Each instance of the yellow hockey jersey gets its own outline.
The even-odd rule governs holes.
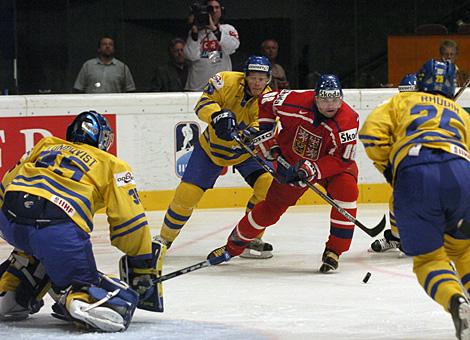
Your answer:
[[[401,92],[371,112],[359,133],[359,137],[365,148],[367,154],[373,161],[376,167],[383,173],[387,167],[390,167],[394,176],[399,163],[407,156],[419,154],[419,148],[423,146],[430,148],[437,148],[460,156],[469,160],[470,140],[470,114],[452,100],[440,95],[422,92]]]
[[[212,114],[223,109],[231,110],[235,115],[238,126],[242,129],[258,126],[258,97],[249,96],[245,91],[245,81],[244,74],[240,72],[221,72],[211,77],[195,107],[195,112],[200,119],[209,125],[199,138],[200,144],[212,161],[219,166],[226,166],[239,164],[250,157],[235,141],[226,141],[218,138],[210,123]],[[263,92],[263,94],[271,90],[268,86]]]
[[[131,169],[128,164],[111,154],[86,144],[71,143],[55,137],[47,137],[39,141],[29,154],[25,155],[18,165],[5,175],[0,186],[0,206],[2,205],[5,193],[9,191],[24,191],[44,198],[56,204],[81,228],[89,234],[93,228],[93,216],[98,209],[105,208],[108,219],[111,243],[126,254],[132,256],[147,255],[151,253],[151,235],[144,209],[139,199]]]

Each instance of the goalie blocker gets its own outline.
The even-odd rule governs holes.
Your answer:
[[[138,259],[138,258],[127,256],[122,256],[120,260],[120,278],[139,294],[139,300],[137,308],[155,312],[164,312],[163,299],[163,289],[162,284],[158,279],[162,274],[163,258],[167,250],[166,245],[155,239],[152,243],[152,248],[153,256],[151,261]]]

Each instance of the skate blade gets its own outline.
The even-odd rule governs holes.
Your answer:
[[[259,251],[252,249],[250,249],[246,248],[240,256],[240,257],[248,259],[268,259],[273,257],[273,255],[271,251]]]

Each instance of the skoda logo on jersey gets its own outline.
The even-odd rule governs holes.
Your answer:
[[[175,173],[180,179],[183,175],[195,145],[199,136],[200,129],[198,123],[194,122],[179,122],[175,127]]]
[[[349,130],[340,132],[339,135],[341,143],[342,144],[343,144],[356,140],[357,133],[357,129],[351,129]]]

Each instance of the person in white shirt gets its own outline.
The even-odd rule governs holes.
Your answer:
[[[186,83],[185,90],[190,91],[201,91],[206,84],[208,79],[218,72],[232,70],[232,65],[230,55],[234,53],[240,44],[237,30],[231,25],[225,24],[221,24],[220,20],[222,16],[222,7],[220,1],[210,0],[203,5],[196,6],[199,10],[195,11],[193,6],[193,13],[189,16],[188,20],[191,26],[184,50],[186,57],[190,62],[188,78]],[[204,13],[207,5],[207,22],[201,22],[201,17],[204,18]]]

